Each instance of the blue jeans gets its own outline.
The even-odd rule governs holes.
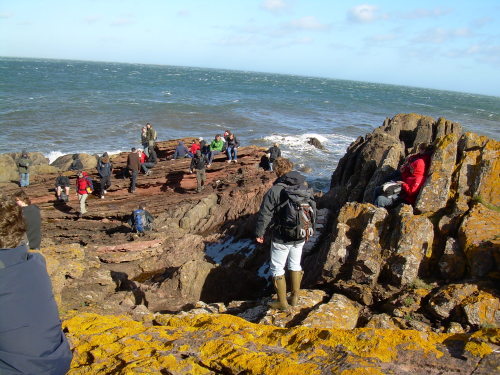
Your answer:
[[[212,164],[213,160],[215,155],[217,155],[221,153],[221,151],[215,150],[214,150],[209,153],[208,164]]]
[[[289,271],[301,271],[302,269],[300,263],[301,261],[302,249],[305,243],[306,242],[302,242],[297,244],[292,243],[290,244],[283,244],[277,243],[273,241],[271,244],[271,254],[270,271],[273,277],[276,277],[284,275],[285,264],[287,264]]]
[[[227,151],[228,159],[229,160],[237,160],[237,147],[232,146],[228,146],[226,150]]]
[[[29,186],[29,173],[20,173],[20,187],[24,187]]]

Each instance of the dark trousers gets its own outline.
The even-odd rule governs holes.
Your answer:
[[[129,170],[130,176],[131,176],[130,179],[131,183],[130,184],[130,191],[132,192],[136,190],[136,184],[138,172],[138,170]]]
[[[197,192],[201,192],[206,181],[206,176],[205,169],[201,169],[203,170],[196,170],[197,188]]]
[[[105,189],[106,191],[111,185],[111,176],[102,176],[100,182],[100,194],[102,195]]]

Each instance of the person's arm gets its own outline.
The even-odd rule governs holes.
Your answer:
[[[240,144],[236,136],[234,138],[234,147],[237,148],[238,148]]]
[[[420,158],[414,161],[410,166],[413,170],[411,176],[404,181],[401,182],[401,188],[407,195],[411,195],[417,192],[420,188],[423,183],[424,179],[425,169],[425,164],[424,160]]]
[[[147,223],[152,224],[154,221],[154,217],[147,211],[145,211],[145,215]]]
[[[257,240],[257,242],[262,243],[259,239],[263,239],[265,232],[271,221],[274,215],[274,211],[279,201],[277,199],[275,189],[271,188],[265,195],[260,208],[258,214],[255,233]]]

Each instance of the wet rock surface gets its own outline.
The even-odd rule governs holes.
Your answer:
[[[56,174],[37,174],[27,191],[34,203],[41,207],[44,220],[42,249],[54,284],[54,289],[76,356],[70,373],[138,373],[206,374],[357,373],[440,374],[488,374],[498,371],[500,335],[499,291],[500,265],[499,215],[500,193],[500,143],[471,133],[462,134],[460,124],[410,113],[389,119],[379,128],[352,143],[332,176],[332,189],[322,196],[318,193],[318,231],[305,247],[302,264],[305,272],[299,304],[283,312],[267,308],[273,292],[269,282],[268,245],[255,245],[252,228],[263,196],[274,181],[274,175],[257,167],[265,150],[254,147],[239,148],[239,164],[227,164],[221,155],[207,172],[207,185],[202,193],[195,193],[196,177],[187,173],[190,160],[168,160],[178,140],[158,143],[159,162],[150,176],[139,175],[137,194],[128,194],[129,180],[121,178],[127,154],[113,156],[115,172],[111,189],[103,200],[94,195],[88,199],[88,214],[77,220],[75,213],[78,205],[74,194],[68,205],[57,203],[51,190]],[[398,167],[420,142],[432,142],[437,146],[426,182],[414,207],[403,204],[389,211],[370,204],[374,189]],[[140,202],[155,216],[155,228],[144,236],[135,236],[124,222]],[[114,345],[105,350],[106,335],[111,334]],[[8,192],[18,189],[11,183],[2,187]]]

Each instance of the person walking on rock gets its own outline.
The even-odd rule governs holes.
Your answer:
[[[0,307],[0,374],[10,375],[19,374],[36,374],[59,375],[66,374],[69,369],[72,358],[72,354],[66,338],[62,330],[57,305],[54,298],[51,282],[47,271],[44,257],[38,252],[29,252],[27,247],[23,242],[25,235],[25,225],[20,207],[11,199],[0,194]]]
[[[196,190],[198,193],[202,191],[204,187],[206,180],[206,159],[204,155],[202,155],[201,151],[197,150],[195,155],[191,161],[190,168],[190,173],[193,173],[193,169],[196,172],[197,186]]]
[[[264,236],[267,228],[272,222],[273,228],[271,239],[271,255],[270,270],[273,278],[273,282],[278,296],[278,301],[269,303],[270,307],[283,310],[287,310],[289,306],[286,295],[285,264],[290,271],[292,291],[290,305],[297,305],[303,272],[301,266],[302,249],[307,239],[313,234],[316,219],[316,206],[312,194],[305,181],[305,177],[298,172],[292,171],[293,165],[288,159],[278,158],[275,162],[274,170],[278,178],[270,189],[265,195],[258,214],[256,226],[256,241],[260,244],[264,243]]]
[[[272,147],[271,147],[266,151],[266,155],[268,160],[269,170],[273,172],[273,164],[276,159],[280,157],[281,157],[281,151],[278,143],[274,143]]]
[[[41,227],[42,223],[40,211],[39,207],[31,203],[31,201],[27,194],[22,190],[21,190],[13,194],[13,197],[17,205],[21,207],[22,211],[23,218],[25,222],[26,226],[26,232],[28,240],[28,245],[30,249],[40,249],[41,239]]]
[[[26,150],[23,150],[20,157],[17,162],[17,165],[20,176],[20,181],[19,183],[20,187],[25,187],[29,186],[29,171],[31,163],[31,160]]]
[[[129,192],[131,193],[135,193],[136,187],[137,176],[139,172],[141,165],[138,153],[137,152],[136,148],[132,148],[127,158],[127,167],[129,171],[131,183],[130,182]]]
[[[113,167],[107,152],[104,152],[102,156],[98,161],[97,167],[97,171],[100,177],[100,196],[102,200],[107,192],[107,190],[111,185],[111,178]]]
[[[93,189],[93,185],[92,181],[86,172],[80,170],[77,175],[76,184],[76,191],[79,202],[80,209],[79,213],[79,217],[82,217],[87,211],[86,206],[86,202],[88,194],[92,193]]]

